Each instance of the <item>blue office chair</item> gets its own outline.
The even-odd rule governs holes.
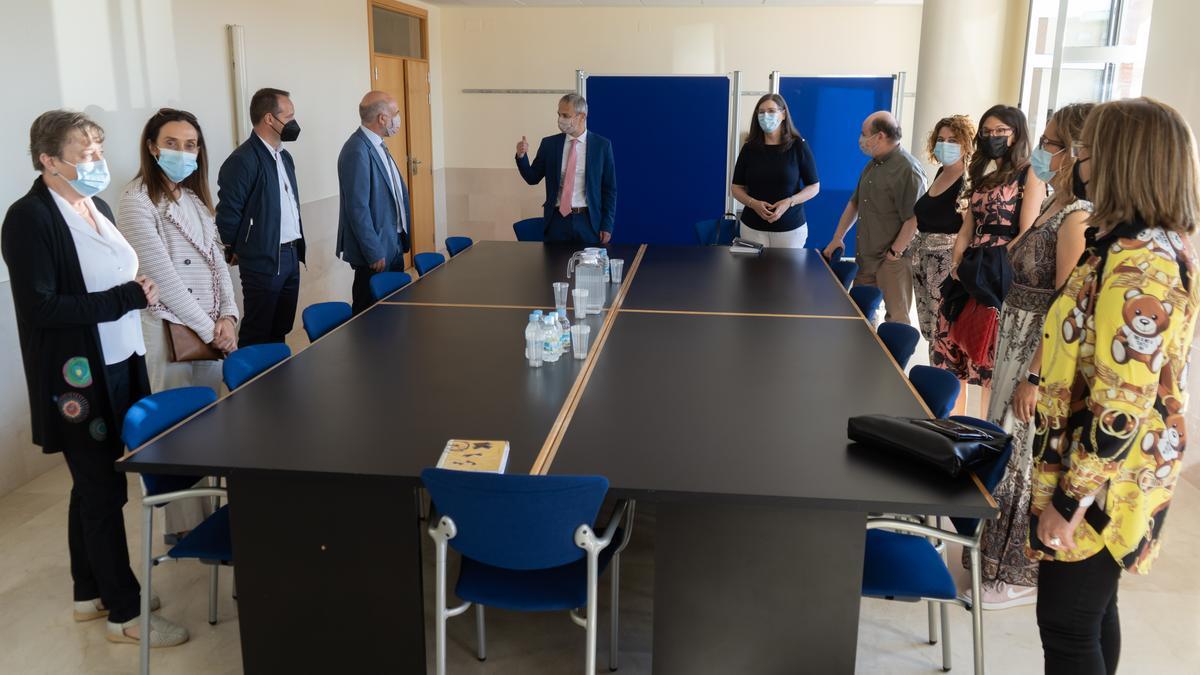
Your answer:
[[[291,349],[284,343],[267,343],[243,347],[238,349],[226,357],[223,363],[223,380],[227,388],[231,391],[235,390],[251,379],[273,366],[285,360],[291,356]]]
[[[451,258],[473,245],[473,239],[463,236],[455,236],[453,237],[448,237],[445,242],[447,251]]]
[[[852,260],[834,260],[830,266],[835,275],[846,290],[850,290],[853,286],[853,282],[859,271],[859,267],[857,263]]]
[[[524,219],[513,224],[514,233],[518,241],[539,242],[544,241],[545,222],[543,218],[539,217],[537,218]]]
[[[377,302],[389,296],[398,290],[411,283],[412,279],[408,273],[402,272],[382,272],[373,275],[370,279],[369,284],[373,299]]]
[[[959,380],[950,372],[940,368],[920,365],[914,365],[908,375],[910,381],[936,418],[946,418],[954,408],[961,388]]]
[[[973,519],[953,519],[956,532],[936,528],[932,519],[927,525],[893,517],[868,517],[865,552],[862,596],[896,600],[937,602],[941,605],[941,628],[944,672],[952,668],[948,614],[947,607],[953,603],[971,610],[974,654],[974,672],[978,675],[984,674],[983,628],[982,624],[980,539],[984,522]],[[944,557],[944,541],[961,544],[969,553],[972,593],[970,601],[960,598]],[[988,494],[993,492],[1003,476],[1011,451],[1011,441],[999,457],[974,469]],[[952,419],[1003,434],[1003,429],[982,420],[957,416]],[[930,643],[936,642],[931,613]]]
[[[572,620],[586,629],[586,673],[595,673],[598,578],[611,561],[613,570],[611,582],[610,670],[617,669],[619,557],[629,540],[634,509],[630,502],[619,501],[601,537],[592,529],[608,488],[608,479],[597,477],[513,475],[425,469],[420,477],[433,502],[428,532],[436,544],[435,618],[437,675],[446,675],[446,619],[466,612],[475,603],[479,660],[486,659],[484,606],[520,611],[571,611]],[[462,555],[455,595],[466,602],[455,608],[446,607],[446,553],[449,545]],[[586,617],[580,617],[571,610],[586,607]]]
[[[302,323],[310,342],[314,342],[352,317],[352,309],[350,303],[336,302],[315,303],[305,308],[302,314]]]
[[[881,290],[877,287],[864,285],[852,287],[849,291],[849,295],[870,324],[875,325],[875,316],[879,310],[882,303],[883,297]]]
[[[140,672],[149,674],[149,645],[152,586],[152,567],[165,560],[195,559],[211,565],[209,592],[209,623],[215,625],[217,621],[217,600],[218,566],[231,564],[233,560],[228,511],[228,506],[220,506],[219,499],[226,496],[226,489],[218,487],[193,487],[204,477],[143,474],[141,480],[143,491],[143,564],[140,628]],[[123,421],[122,440],[128,449],[138,448],[168,429],[216,401],[217,394],[209,387],[185,387],[166,390],[143,398],[130,407]],[[187,534],[164,555],[156,557],[152,554],[153,538],[153,509],[175,501],[196,498],[216,498],[219,509]]]
[[[423,276],[445,262],[445,258],[442,254],[433,252],[418,253],[414,257],[414,265],[416,268],[419,276]]]
[[[730,246],[734,237],[738,236],[738,225],[736,220],[730,216],[721,218],[705,220],[695,223],[694,227],[698,244],[703,246],[720,245]]]
[[[914,352],[920,338],[920,334],[918,330],[909,325],[893,322],[883,322],[878,326],[877,331],[879,337],[903,371],[907,368],[908,363]]]

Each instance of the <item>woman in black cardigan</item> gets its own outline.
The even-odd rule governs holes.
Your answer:
[[[72,475],[68,530],[77,622],[108,616],[107,638],[113,642],[138,643],[139,585],[130,568],[122,508],[127,498],[127,479],[112,467],[123,451],[119,428],[130,405],[149,393],[138,310],[158,301],[155,286],[143,277],[136,277],[137,257],[112,224],[113,214],[103,200],[91,198],[109,183],[102,150],[103,130],[81,113],[53,110],[42,115],[32,124],[30,149],[35,169],[42,172],[28,193],[9,208],[0,231],[0,248],[9,269],[32,419],[32,440],[47,453],[62,452]],[[151,646],[167,646],[187,641],[187,630],[158,617],[152,617]]]

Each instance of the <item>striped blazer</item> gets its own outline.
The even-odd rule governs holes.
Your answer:
[[[213,215],[191,190],[183,188],[180,200],[189,200],[196,206],[194,210],[169,199],[153,204],[141,179],[136,179],[127,186],[120,200],[116,225],[138,255],[140,273],[154,281],[159,291],[159,303],[146,308],[153,316],[192,328],[206,344],[213,341],[215,321],[223,316],[239,317],[230,276]],[[201,222],[194,222],[199,212]]]

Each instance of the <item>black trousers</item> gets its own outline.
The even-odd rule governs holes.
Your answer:
[[[568,242],[580,245],[593,246],[600,246],[599,236],[593,229],[587,213],[572,213],[564,217],[557,210],[553,210],[551,216],[547,221],[544,237],[544,242]]]
[[[1120,650],[1120,630],[1117,599],[1121,568],[1106,549],[1081,562],[1043,561],[1039,564],[1037,618],[1045,657],[1045,674],[1050,675],[1111,675],[1116,672]]]
[[[130,567],[127,539],[122,509],[127,500],[127,480],[125,475],[114,470],[114,463],[124,452],[118,442],[104,448],[64,449],[63,453],[73,480],[70,496],[68,519],[68,537],[71,571],[74,584],[74,600],[81,601],[100,598],[109,610],[109,621],[123,623],[139,616],[140,586]],[[131,359],[105,368],[115,417],[122,420],[131,403]],[[113,434],[119,433],[119,428],[114,425]]]
[[[376,273],[371,270],[369,266],[352,266],[355,273],[352,288],[352,305],[353,313],[357,314],[373,305],[375,301],[370,289],[370,280]],[[401,241],[395,256],[388,266],[385,271],[404,271],[404,253],[407,249],[406,237],[399,235]]]
[[[280,248],[277,274],[241,270],[244,311],[239,332],[239,346],[267,343],[282,343],[294,326],[297,306],[300,280],[299,263],[295,246],[286,244]]]

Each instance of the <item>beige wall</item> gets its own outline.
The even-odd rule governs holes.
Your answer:
[[[1200,3],[1195,0],[1154,0],[1143,86],[1143,95],[1160,99],[1180,110],[1195,131],[1200,134],[1200,68],[1200,51],[1195,34],[1196,26],[1200,25]]]
[[[787,74],[887,74],[905,70],[911,85],[916,75],[921,16],[920,6],[857,6],[853,7],[523,8],[446,7],[442,13],[446,128],[456,130],[445,138],[446,189],[449,233],[486,238],[512,238],[511,223],[520,218],[540,215],[545,188],[525,186],[513,167],[514,144],[525,134],[536,149],[539,138],[556,132],[554,116],[557,95],[463,94],[463,88],[574,89],[576,68],[599,74],[681,74],[742,72],[742,90],[768,90],[770,71],[779,70]],[[688,114],[687,110],[647,111],[647,123]],[[744,129],[756,97],[744,97],[740,123]],[[905,98],[904,119],[910,129],[912,99]],[[621,148],[615,148],[619,171]]]
[[[370,86],[366,0],[204,0],[200,3],[182,0],[4,0],[4,24],[0,28],[0,62],[4,63],[5,102],[0,108],[0,204],[2,209],[27,191],[34,177],[27,150],[29,122],[46,109],[65,107],[85,110],[106,128],[106,152],[114,182],[102,195],[115,208],[121,189],[136,172],[137,139],[146,119],[160,106],[180,107],[195,112],[203,126],[211,160],[210,179],[215,187],[216,170],[235,145],[234,109],[225,25],[244,25],[248,90],[272,85],[292,91],[303,134],[288,147],[295,157],[309,254],[302,276],[301,306],[318,300],[349,299],[349,268],[334,257],[337,211],[336,157],[344,141],[358,124],[356,104]],[[28,404],[22,377],[7,271],[0,265],[0,414],[0,496],[60,461],[42,456],[29,440]],[[413,2],[430,10],[430,33],[435,186],[444,184],[440,8]],[[444,193],[438,192],[438,240],[445,237]],[[303,332],[295,331],[293,347],[304,346]]]

